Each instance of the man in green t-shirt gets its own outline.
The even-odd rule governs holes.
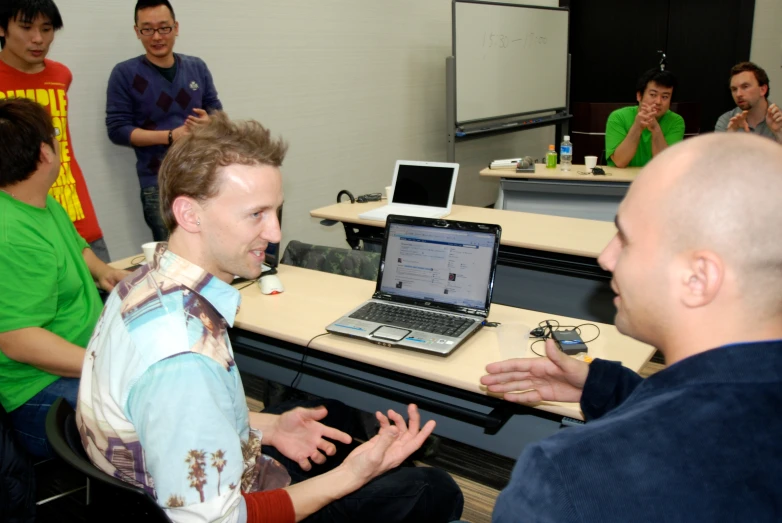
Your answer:
[[[636,96],[639,105],[622,108],[611,113],[607,121],[605,138],[607,165],[618,167],[643,167],[655,156],[671,145],[683,139],[685,126],[683,118],[670,110],[671,97],[676,86],[676,78],[671,72],[654,68],[644,73],[638,81]]]
[[[19,440],[35,456],[48,456],[52,453],[45,436],[44,421],[49,406],[58,397],[63,396],[75,407],[85,350],[102,308],[95,282],[109,292],[128,272],[114,269],[99,260],[76,230],[67,213],[48,193],[60,170],[60,150],[51,117],[42,106],[28,99],[0,100],[0,403],[9,413]]]

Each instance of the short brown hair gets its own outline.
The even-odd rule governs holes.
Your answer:
[[[764,69],[763,69],[752,62],[746,61],[747,62],[742,62],[732,67],[730,71],[730,78],[731,80],[734,76],[743,72],[753,72],[759,86],[767,85],[767,91],[765,97],[767,100],[770,93],[769,79],[767,74]]]
[[[231,121],[223,111],[210,114],[210,122],[185,135],[174,143],[168,152],[159,171],[160,202],[162,218],[170,233],[178,226],[171,206],[177,197],[186,196],[202,202],[217,195],[220,183],[217,172],[220,168],[232,165],[268,165],[274,167],[280,167],[284,159],[288,146],[281,138],[273,139],[269,130],[256,121]]]
[[[45,143],[54,148],[59,146],[55,137],[55,131],[51,117],[43,106],[31,100],[24,98],[0,100],[0,187],[4,187],[27,180],[38,168],[41,152],[41,144]]]

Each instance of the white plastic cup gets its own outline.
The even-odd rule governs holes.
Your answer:
[[[497,326],[498,343],[501,360],[526,357],[529,338],[530,327],[520,322],[503,322]]]
[[[596,167],[597,163],[597,156],[585,156],[585,165],[587,169],[591,172]]]
[[[385,188],[385,192],[386,198],[389,203],[391,202],[393,194],[393,186],[386,186]]]
[[[153,262],[155,250],[159,242],[149,242],[142,245],[142,251],[148,264]]]

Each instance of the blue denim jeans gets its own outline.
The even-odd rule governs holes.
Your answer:
[[[90,243],[89,242],[89,247],[98,258],[107,264],[110,263],[110,255],[106,244],[104,238],[100,238]]]
[[[416,522],[445,523],[460,519],[464,501],[462,491],[447,472],[435,468],[408,466],[403,465],[374,479],[358,490],[326,506],[302,521],[309,523],[324,523],[352,521],[364,521],[376,523]],[[342,403],[332,400],[307,400],[301,403],[294,400],[265,410],[264,413],[279,414],[298,406],[311,408],[324,404],[329,414],[321,422],[355,436],[358,430],[357,415]],[[314,464],[309,472],[303,471],[297,463],[287,458],[273,448],[264,446],[263,453],[276,459],[288,470],[294,484],[328,471],[339,465],[356,446],[337,443],[337,453],[321,465]]]
[[[152,232],[154,241],[167,241],[169,234],[168,230],[162,218],[160,207],[159,188],[156,186],[146,187],[141,189],[141,199],[145,222],[146,222]]]
[[[45,421],[48,410],[57,398],[62,397],[75,408],[78,394],[79,378],[65,378],[61,377],[41,391],[23,405],[9,413],[14,430],[18,440],[31,455],[44,458],[54,457],[54,453],[48,442],[45,431]]]

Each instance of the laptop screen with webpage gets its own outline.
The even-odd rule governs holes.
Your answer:
[[[448,207],[452,183],[455,173],[454,167],[450,167],[427,165],[420,165],[398,162],[392,198],[392,203],[397,204],[416,205],[447,208]]]
[[[458,230],[429,226],[389,223],[378,291],[394,296],[435,302],[459,307],[487,309],[491,295],[497,237],[496,233]]]

